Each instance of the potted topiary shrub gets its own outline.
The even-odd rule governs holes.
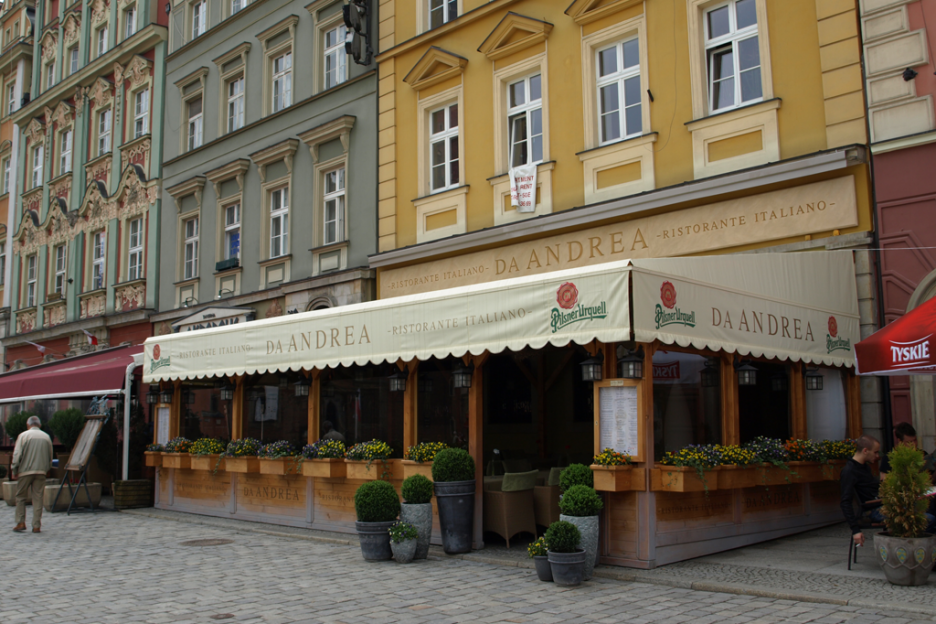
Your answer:
[[[469,453],[463,449],[449,448],[441,451],[435,455],[432,468],[435,495],[437,499],[444,552],[450,554],[462,553],[471,551],[475,498],[475,462]]]
[[[881,558],[886,578],[892,584],[910,586],[925,585],[936,560],[936,538],[925,531],[927,527],[926,512],[929,502],[925,495],[931,485],[929,475],[924,469],[924,458],[921,452],[911,447],[898,445],[887,455],[892,468],[880,486],[879,492],[887,531],[874,535],[874,545]]]
[[[389,530],[397,518],[400,511],[399,497],[392,485],[385,481],[367,481],[355,491],[354,502],[357,519],[356,526],[359,536],[363,559],[370,561],[390,560],[393,556],[390,545],[390,537]]]
[[[584,579],[589,580],[592,576],[597,556],[599,528],[599,514],[603,507],[603,501],[593,488],[583,485],[572,485],[562,496],[559,503],[560,509],[560,521],[565,521],[575,525],[579,529],[581,536],[581,545],[586,553],[586,562],[584,570]]]
[[[546,533],[545,540],[549,546],[547,555],[551,570],[553,581],[559,586],[577,586],[583,581],[586,562],[586,553],[580,546],[581,534],[578,528],[572,524],[561,520],[551,524]]]
[[[52,433],[65,448],[70,451],[74,446],[80,435],[85,423],[85,417],[81,410],[76,408],[70,408],[68,409],[56,411],[48,422],[47,427],[50,433]]]
[[[415,559],[425,559],[428,555],[430,539],[432,528],[432,509],[431,500],[433,493],[433,484],[431,480],[420,474],[415,474],[403,480],[401,492],[404,501],[401,507],[400,517],[402,522],[413,525],[416,529],[418,535],[415,555]]]
[[[590,467],[583,464],[571,464],[560,472],[560,491],[564,492],[576,485],[583,485],[593,489],[594,485],[594,476]]]
[[[529,556],[533,559],[537,575],[540,581],[553,582],[551,567],[548,558],[548,549],[545,537],[540,537],[528,545],[528,550]]]
[[[34,415],[32,412],[25,411],[19,412],[9,417],[6,424],[6,434],[14,444],[19,434],[27,430],[27,422],[28,418]]]
[[[393,524],[388,531],[390,538],[390,544],[394,559],[399,563],[409,563],[413,560],[417,550],[418,534],[416,527],[410,524],[401,521]]]

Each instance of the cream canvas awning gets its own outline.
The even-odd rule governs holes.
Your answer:
[[[814,252],[793,254],[764,254],[631,260],[427,293],[147,339],[145,347],[145,382],[382,363],[444,357],[576,343],[659,340],[671,344],[828,365],[853,365],[852,345],[858,338],[858,314],[854,267],[850,252]],[[629,307],[633,287],[633,318]]]

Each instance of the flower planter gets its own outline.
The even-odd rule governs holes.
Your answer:
[[[393,558],[393,554],[390,540],[389,529],[396,521],[390,521],[388,522],[357,522],[355,523],[359,536],[362,555],[365,560],[372,561],[383,561]]]
[[[163,463],[162,458],[162,453],[157,451],[148,451],[144,453],[145,457],[145,465],[148,467],[161,467]]]
[[[403,479],[404,479],[417,474],[423,475],[431,481],[432,479],[432,462],[418,462],[410,460],[402,460]]]
[[[296,457],[290,455],[289,457],[273,458],[259,458],[259,471],[262,474],[279,475],[288,475],[300,473],[299,465]]]
[[[906,586],[921,586],[927,584],[928,578],[936,560],[936,537],[930,536],[915,538],[898,538],[882,533],[874,534],[874,545],[886,577],[891,584]]]
[[[388,459],[386,460],[374,460],[370,462],[353,460],[344,460],[346,463],[347,478],[357,480],[392,480],[399,479],[402,475],[402,471],[397,460]]]
[[[213,471],[217,470],[221,471],[225,470],[225,459],[218,454],[207,454],[205,455],[195,455],[191,456],[191,469],[196,470]]]
[[[227,472],[240,473],[260,473],[259,461],[259,457],[225,457],[225,469]]]
[[[550,564],[553,580],[558,586],[575,586],[580,585],[584,578],[586,555],[584,549],[574,553],[556,553],[548,550],[548,560]]]
[[[539,580],[546,582],[553,582],[552,570],[547,556],[534,556],[533,558],[536,571]]]
[[[602,465],[590,465],[594,478],[594,490],[599,491],[613,492],[630,491],[640,491],[644,490],[643,471],[636,469],[631,465],[606,466]]]
[[[189,469],[191,465],[191,456],[187,453],[162,453],[162,468],[185,469]]]
[[[408,539],[399,543],[395,543],[391,541],[390,545],[394,560],[398,563],[404,564],[412,562],[416,553],[417,547],[417,539]]]
[[[718,473],[718,488],[724,490],[749,488],[757,486],[758,467],[730,465],[731,466],[720,466]]]
[[[774,486],[790,484],[794,482],[794,478],[791,470],[772,464],[762,464],[758,467],[756,483],[755,486]]]
[[[663,466],[652,470],[651,475],[651,490],[655,491],[678,492],[689,492],[710,491],[718,489],[718,471],[714,470],[704,471],[704,480],[699,475],[697,470],[692,467]]]
[[[823,469],[823,465],[817,462],[807,461],[791,461],[788,465],[793,473],[790,477],[793,483],[810,483],[824,481]]]
[[[822,474],[825,480],[837,481],[840,480],[842,471],[848,460],[829,460],[828,463],[821,465],[822,469]]]
[[[415,559],[426,559],[428,554],[430,544],[433,516],[431,503],[417,504],[401,503],[400,521],[412,525],[417,529],[417,545],[415,553]]]
[[[451,554],[470,552],[472,543],[476,480],[440,482],[434,482],[434,493],[436,497],[444,552]]]
[[[568,522],[574,525],[578,528],[581,535],[580,547],[585,551],[585,562],[583,570],[583,579],[587,580],[591,579],[597,559],[599,534],[599,515],[582,517],[560,514],[560,521]]]
[[[345,478],[347,473],[347,465],[344,459],[309,459],[302,462],[301,466],[302,474],[307,477],[328,478]]]

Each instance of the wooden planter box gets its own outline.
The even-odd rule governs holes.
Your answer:
[[[758,468],[756,486],[773,486],[790,484],[794,482],[794,477],[790,470],[770,464],[761,464]]]
[[[820,464],[822,470],[823,480],[829,480],[836,481],[840,480],[841,473],[848,460],[829,460],[828,464]]]
[[[297,457],[291,456],[292,457],[272,458],[259,458],[259,471],[261,474],[282,475],[287,475],[298,474],[300,470]]]
[[[810,483],[824,481],[823,466],[820,462],[793,461],[788,464],[794,475],[789,475],[793,483]]]
[[[664,466],[652,469],[651,474],[651,491],[678,492],[689,492],[712,491],[718,489],[718,470],[704,471],[705,481],[703,481],[694,467],[684,467]]]
[[[259,463],[260,461],[258,457],[227,457],[225,460],[225,469],[227,472],[242,473],[260,473],[260,468]]]
[[[731,466],[720,466],[718,473],[718,488],[724,490],[749,488],[758,485],[757,481],[759,473],[759,467],[729,465]]]
[[[302,474],[307,477],[328,478],[345,478],[347,473],[347,465],[344,459],[312,459],[303,461],[301,465]]]
[[[630,491],[644,491],[644,471],[631,465],[610,466],[598,465],[590,465],[594,478],[594,490],[599,491],[613,492]]]
[[[221,471],[225,470],[226,459],[217,454],[208,454],[204,455],[195,455],[191,456],[191,469],[195,470],[214,471],[217,467],[217,470]]]
[[[401,460],[404,479],[417,474],[420,474],[432,481],[432,462],[418,462],[410,460]]]
[[[162,467],[166,468],[183,469],[189,469],[191,465],[191,456],[187,453],[162,453]]]
[[[162,453],[157,451],[148,451],[144,453],[145,457],[145,465],[148,467],[161,467],[163,463],[162,457]]]
[[[375,460],[371,462],[369,467],[367,461],[346,460],[347,479],[362,480],[376,480],[380,479],[389,480],[400,480],[404,474],[400,460],[386,459],[388,460]]]

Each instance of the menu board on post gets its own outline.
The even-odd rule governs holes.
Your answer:
[[[170,406],[161,406],[156,409],[157,415],[157,444],[165,445],[169,440]]]
[[[624,380],[610,380],[596,384],[598,425],[596,433],[599,441],[598,451],[608,448],[630,456],[633,461],[644,461],[642,449],[643,428],[640,419],[638,386],[630,384],[625,385]]]

